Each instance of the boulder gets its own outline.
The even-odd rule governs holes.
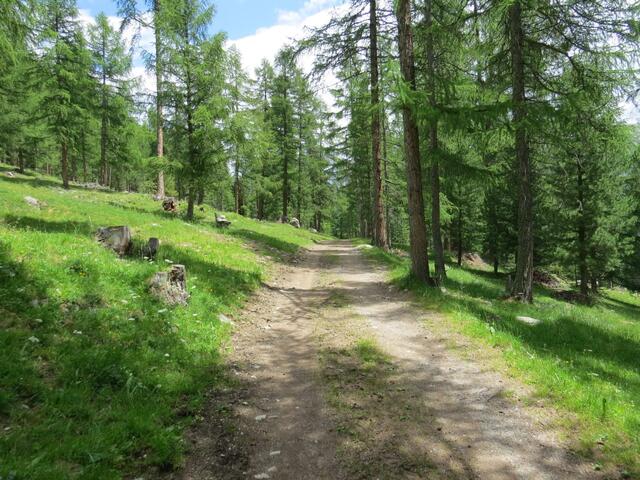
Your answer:
[[[156,255],[160,245],[160,240],[155,237],[150,237],[147,244],[144,248],[143,252],[143,256],[150,259],[154,259]]]
[[[162,206],[164,211],[169,212],[177,212],[177,202],[175,198],[171,197],[166,197],[162,202]]]
[[[518,316],[517,315],[516,320],[522,323],[533,326],[537,325],[541,323],[541,320],[534,318],[526,316]]]
[[[96,233],[96,240],[104,246],[113,250],[121,256],[123,256],[130,251],[132,243],[132,236],[129,227],[125,226],[115,226],[111,227],[100,227]]]
[[[297,218],[293,217],[289,223],[296,228],[300,228],[300,222]]]
[[[5,177],[6,176],[10,178],[14,178],[15,177],[15,173],[11,171],[9,171],[5,173]]]
[[[101,185],[99,183],[93,182],[90,182],[86,183],[75,183],[73,184],[81,188],[92,190],[95,190],[108,191],[111,189],[107,186]]]
[[[228,227],[231,223],[232,222],[228,220],[225,215],[215,213],[216,222],[216,226],[219,227]]]
[[[30,196],[25,196],[24,199],[26,203],[32,206],[40,208],[39,207],[41,206],[41,202],[35,198]]]
[[[318,232],[315,228],[311,228],[308,230],[312,233],[318,233]]]
[[[539,269],[535,269],[533,273],[533,282],[552,288],[557,288],[561,287],[562,283],[560,279],[556,276],[551,273]]]
[[[159,299],[165,303],[171,305],[186,305],[189,297],[186,284],[186,269],[184,265],[175,264],[171,266],[170,271],[160,272],[156,273],[149,282],[150,292]]]

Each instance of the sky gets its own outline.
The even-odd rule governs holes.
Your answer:
[[[301,38],[308,27],[323,25],[330,19],[335,6],[340,4],[344,0],[214,0],[215,14],[210,32],[226,32],[229,45],[234,45],[240,52],[245,69],[252,74],[264,57],[272,61],[280,48],[292,40]],[[153,51],[153,36],[151,31],[142,31],[136,45],[134,60],[133,76],[139,78],[143,91],[152,92],[156,89],[153,75],[145,71],[142,55],[143,50]],[[103,12],[108,16],[113,26],[119,28],[120,20],[117,15],[117,0],[78,0],[81,21],[86,24],[90,24],[98,13]],[[330,78],[326,85],[321,86],[318,93],[327,103],[332,104],[328,89],[332,82]],[[301,58],[301,66],[308,71],[311,66],[312,58]],[[130,28],[124,35],[126,41],[130,42],[134,33]]]
[[[232,40],[238,39],[255,33],[257,29],[275,25],[278,21],[280,12],[297,12],[302,10],[306,4],[310,5],[330,2],[308,2],[304,0],[218,0],[214,2],[215,13],[213,29],[217,31],[225,31]],[[100,12],[113,16],[117,15],[117,2],[113,0],[78,0],[79,9],[88,11],[94,16]]]

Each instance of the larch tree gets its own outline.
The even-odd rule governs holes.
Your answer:
[[[186,218],[192,219],[197,198],[206,187],[207,182],[215,178],[217,172],[223,170],[224,161],[221,157],[224,123],[228,110],[223,94],[225,82],[225,72],[223,67],[226,55],[223,48],[224,36],[220,34],[208,39],[207,28],[213,16],[213,9],[201,0],[175,0],[166,10],[166,55],[167,93],[173,108],[172,126],[176,135],[176,152],[181,162],[181,178],[188,202]]]
[[[157,184],[156,197],[161,199],[165,197],[165,180],[163,162],[165,150],[163,100],[163,74],[164,70],[163,59],[163,19],[166,0],[145,0],[148,8],[145,12],[139,10],[137,0],[117,0],[120,14],[124,19],[122,25],[123,29],[131,22],[135,22],[140,26],[153,29],[154,37],[154,55],[147,55],[147,64],[153,71],[155,76],[156,90],[155,100],[156,110],[155,124],[156,128],[156,155],[159,165],[157,177]]]
[[[45,116],[47,124],[59,147],[61,176],[64,188],[69,188],[69,152],[73,136],[74,127],[78,126],[75,122],[81,115],[84,108],[81,96],[76,94],[82,89],[89,76],[90,61],[84,38],[77,19],[77,8],[74,0],[48,0],[41,5],[42,27],[38,40],[38,46],[41,56],[43,94],[41,106]]]
[[[117,110],[120,105],[115,100],[127,95],[128,91],[126,79],[131,69],[131,58],[126,52],[124,43],[119,32],[111,27],[105,14],[101,13],[96,18],[96,24],[89,27],[89,48],[92,54],[93,66],[93,73],[100,86],[100,101],[97,108],[99,113],[101,127],[100,132],[100,182],[104,185],[109,185],[109,161],[110,125],[118,121]]]
[[[422,183],[422,173],[418,127],[415,112],[415,102],[416,80],[413,47],[413,39],[411,5],[410,0],[399,0],[397,4],[398,42],[402,80],[399,84],[404,131],[404,142],[407,179],[410,240],[411,272],[417,279],[431,284],[427,246],[427,240]]]

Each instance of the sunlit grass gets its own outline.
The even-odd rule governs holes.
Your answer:
[[[87,478],[117,479],[147,468],[170,470],[180,464],[184,450],[182,430],[192,421],[208,388],[226,383],[220,355],[229,337],[228,325],[217,320],[220,312],[231,314],[268,274],[269,265],[244,244],[247,239],[255,240],[261,249],[269,249],[275,258],[321,237],[286,225],[252,221],[231,215],[232,227],[221,232],[213,227],[213,210],[205,208],[194,222],[186,223],[178,216],[167,214],[148,196],[72,189],[64,192],[55,179],[28,175],[12,178],[0,177],[0,414],[0,478],[26,479]],[[159,237],[162,244],[156,261],[145,260],[138,252],[121,259],[95,242],[93,236],[99,226],[129,225],[139,246],[150,237]],[[187,307],[174,307],[161,304],[148,294],[147,281],[157,271],[167,269],[171,262],[186,265],[191,298]],[[27,194],[45,203],[39,208],[28,205],[23,198]]]

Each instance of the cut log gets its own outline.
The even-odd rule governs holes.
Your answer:
[[[100,227],[96,233],[96,240],[104,246],[111,249],[121,256],[123,256],[130,251],[132,243],[132,236],[129,227],[125,226],[115,226],[111,227]]]
[[[178,207],[176,199],[172,197],[166,197],[162,202],[162,206],[164,211],[169,212],[177,212]]]
[[[224,228],[230,226],[231,222],[227,219],[225,215],[215,213],[216,222],[216,226],[220,228]]]
[[[144,249],[143,256],[150,259],[154,259],[156,255],[160,245],[160,240],[155,237],[150,237],[148,242]]]

